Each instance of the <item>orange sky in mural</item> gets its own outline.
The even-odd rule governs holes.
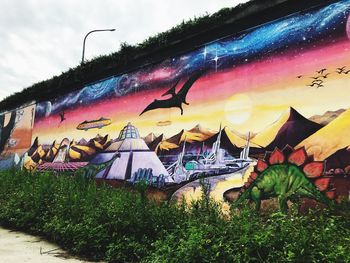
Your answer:
[[[170,109],[159,109],[147,112],[139,117],[139,113],[151,102],[156,98],[160,99],[165,90],[170,87],[165,87],[150,91],[142,91],[119,98],[108,99],[101,103],[92,104],[88,107],[79,107],[66,113],[67,120],[59,125],[59,116],[51,116],[37,121],[34,128],[33,137],[39,136],[43,143],[51,143],[53,139],[60,140],[69,135],[72,139],[89,138],[94,137],[97,133],[110,135],[115,138],[123,126],[130,120],[139,129],[142,137],[151,132],[158,134],[163,133],[167,136],[171,136],[183,129],[190,129],[198,123],[209,128],[217,130],[221,123],[241,132],[258,132],[273,122],[286,110],[291,106],[307,117],[317,114],[322,114],[326,111],[349,107],[348,94],[344,88],[349,79],[350,75],[340,75],[335,72],[336,67],[350,66],[350,41],[342,40],[319,48],[309,49],[302,53],[295,54],[293,50],[283,56],[272,56],[260,62],[254,62],[228,70],[201,77],[193,86],[188,93],[187,100],[191,105],[184,105],[184,115],[180,116],[180,110],[176,108]],[[112,119],[113,124],[100,130],[94,129],[87,131],[76,130],[76,126],[83,121],[98,119],[103,116]],[[319,89],[305,86],[311,83],[315,71],[324,67],[329,69],[330,74],[325,83],[325,87]],[[157,122],[171,120],[171,125],[161,127],[157,126]],[[297,75],[305,75],[300,79],[296,78]],[[178,89],[185,80],[178,85]]]
[[[32,137],[32,130],[34,111],[34,106],[30,106],[20,109],[18,109],[17,112],[22,112],[22,114],[20,118],[12,132],[10,138],[16,142],[14,146],[5,148],[5,152],[9,152],[22,153],[28,149],[31,145]],[[11,114],[9,113],[5,115],[5,126],[7,125],[10,119]]]

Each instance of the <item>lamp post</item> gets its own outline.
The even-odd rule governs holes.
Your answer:
[[[85,50],[85,45],[87,37],[92,33],[97,32],[109,31],[111,32],[116,30],[114,29],[96,29],[98,30],[93,30],[87,33],[84,38],[83,43],[82,59],[81,64],[85,63],[84,62]]]

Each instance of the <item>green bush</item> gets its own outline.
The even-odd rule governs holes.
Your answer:
[[[136,191],[132,192],[125,189],[114,189],[105,185],[97,187],[95,182],[78,175],[74,176],[64,175],[57,176],[48,173],[32,174],[24,172],[6,171],[0,173],[0,223],[4,226],[42,235],[60,245],[72,253],[96,260],[105,260],[109,262],[350,262],[350,206],[346,202],[336,211],[315,211],[306,215],[300,215],[293,210],[287,215],[276,213],[261,216],[248,208],[238,211],[233,211],[229,218],[223,215],[218,204],[205,198],[195,202],[189,207],[184,204],[176,204],[169,202],[157,203],[145,197],[145,187],[142,183],[136,187]]]

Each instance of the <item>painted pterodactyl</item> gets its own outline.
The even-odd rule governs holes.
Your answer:
[[[60,119],[60,123],[61,123],[65,120],[66,120],[65,116],[65,112],[63,111],[59,113]]]
[[[140,114],[141,115],[146,112],[152,110],[162,108],[174,108],[172,107],[180,108],[181,112],[181,115],[183,115],[183,111],[182,104],[184,104],[188,105],[190,104],[186,101],[186,97],[188,92],[196,80],[202,76],[204,72],[205,71],[199,71],[194,74],[185,82],[180,90],[176,93],[176,87],[180,80],[177,81],[174,86],[170,88],[167,92],[166,92],[161,96],[171,95],[171,98],[163,100],[158,100],[156,99],[145,108]]]

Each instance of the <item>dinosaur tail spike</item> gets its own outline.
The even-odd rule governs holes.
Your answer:
[[[276,147],[274,151],[271,154],[268,161],[269,161],[270,165],[277,164],[279,164],[284,163],[286,158],[285,157],[282,151],[280,150]]]
[[[328,199],[334,200],[336,197],[336,193],[335,189],[332,189],[327,191],[326,190],[325,194]]]
[[[258,174],[254,172],[251,173],[249,178],[252,178],[254,181],[258,176]]]
[[[244,183],[242,190],[248,189],[253,182],[258,178],[258,173],[254,172],[250,172],[252,173],[250,174],[246,183]]]
[[[319,191],[323,192],[327,190],[329,187],[331,179],[330,177],[322,177],[324,178],[319,178],[314,180],[313,182],[316,187],[317,187]]]

